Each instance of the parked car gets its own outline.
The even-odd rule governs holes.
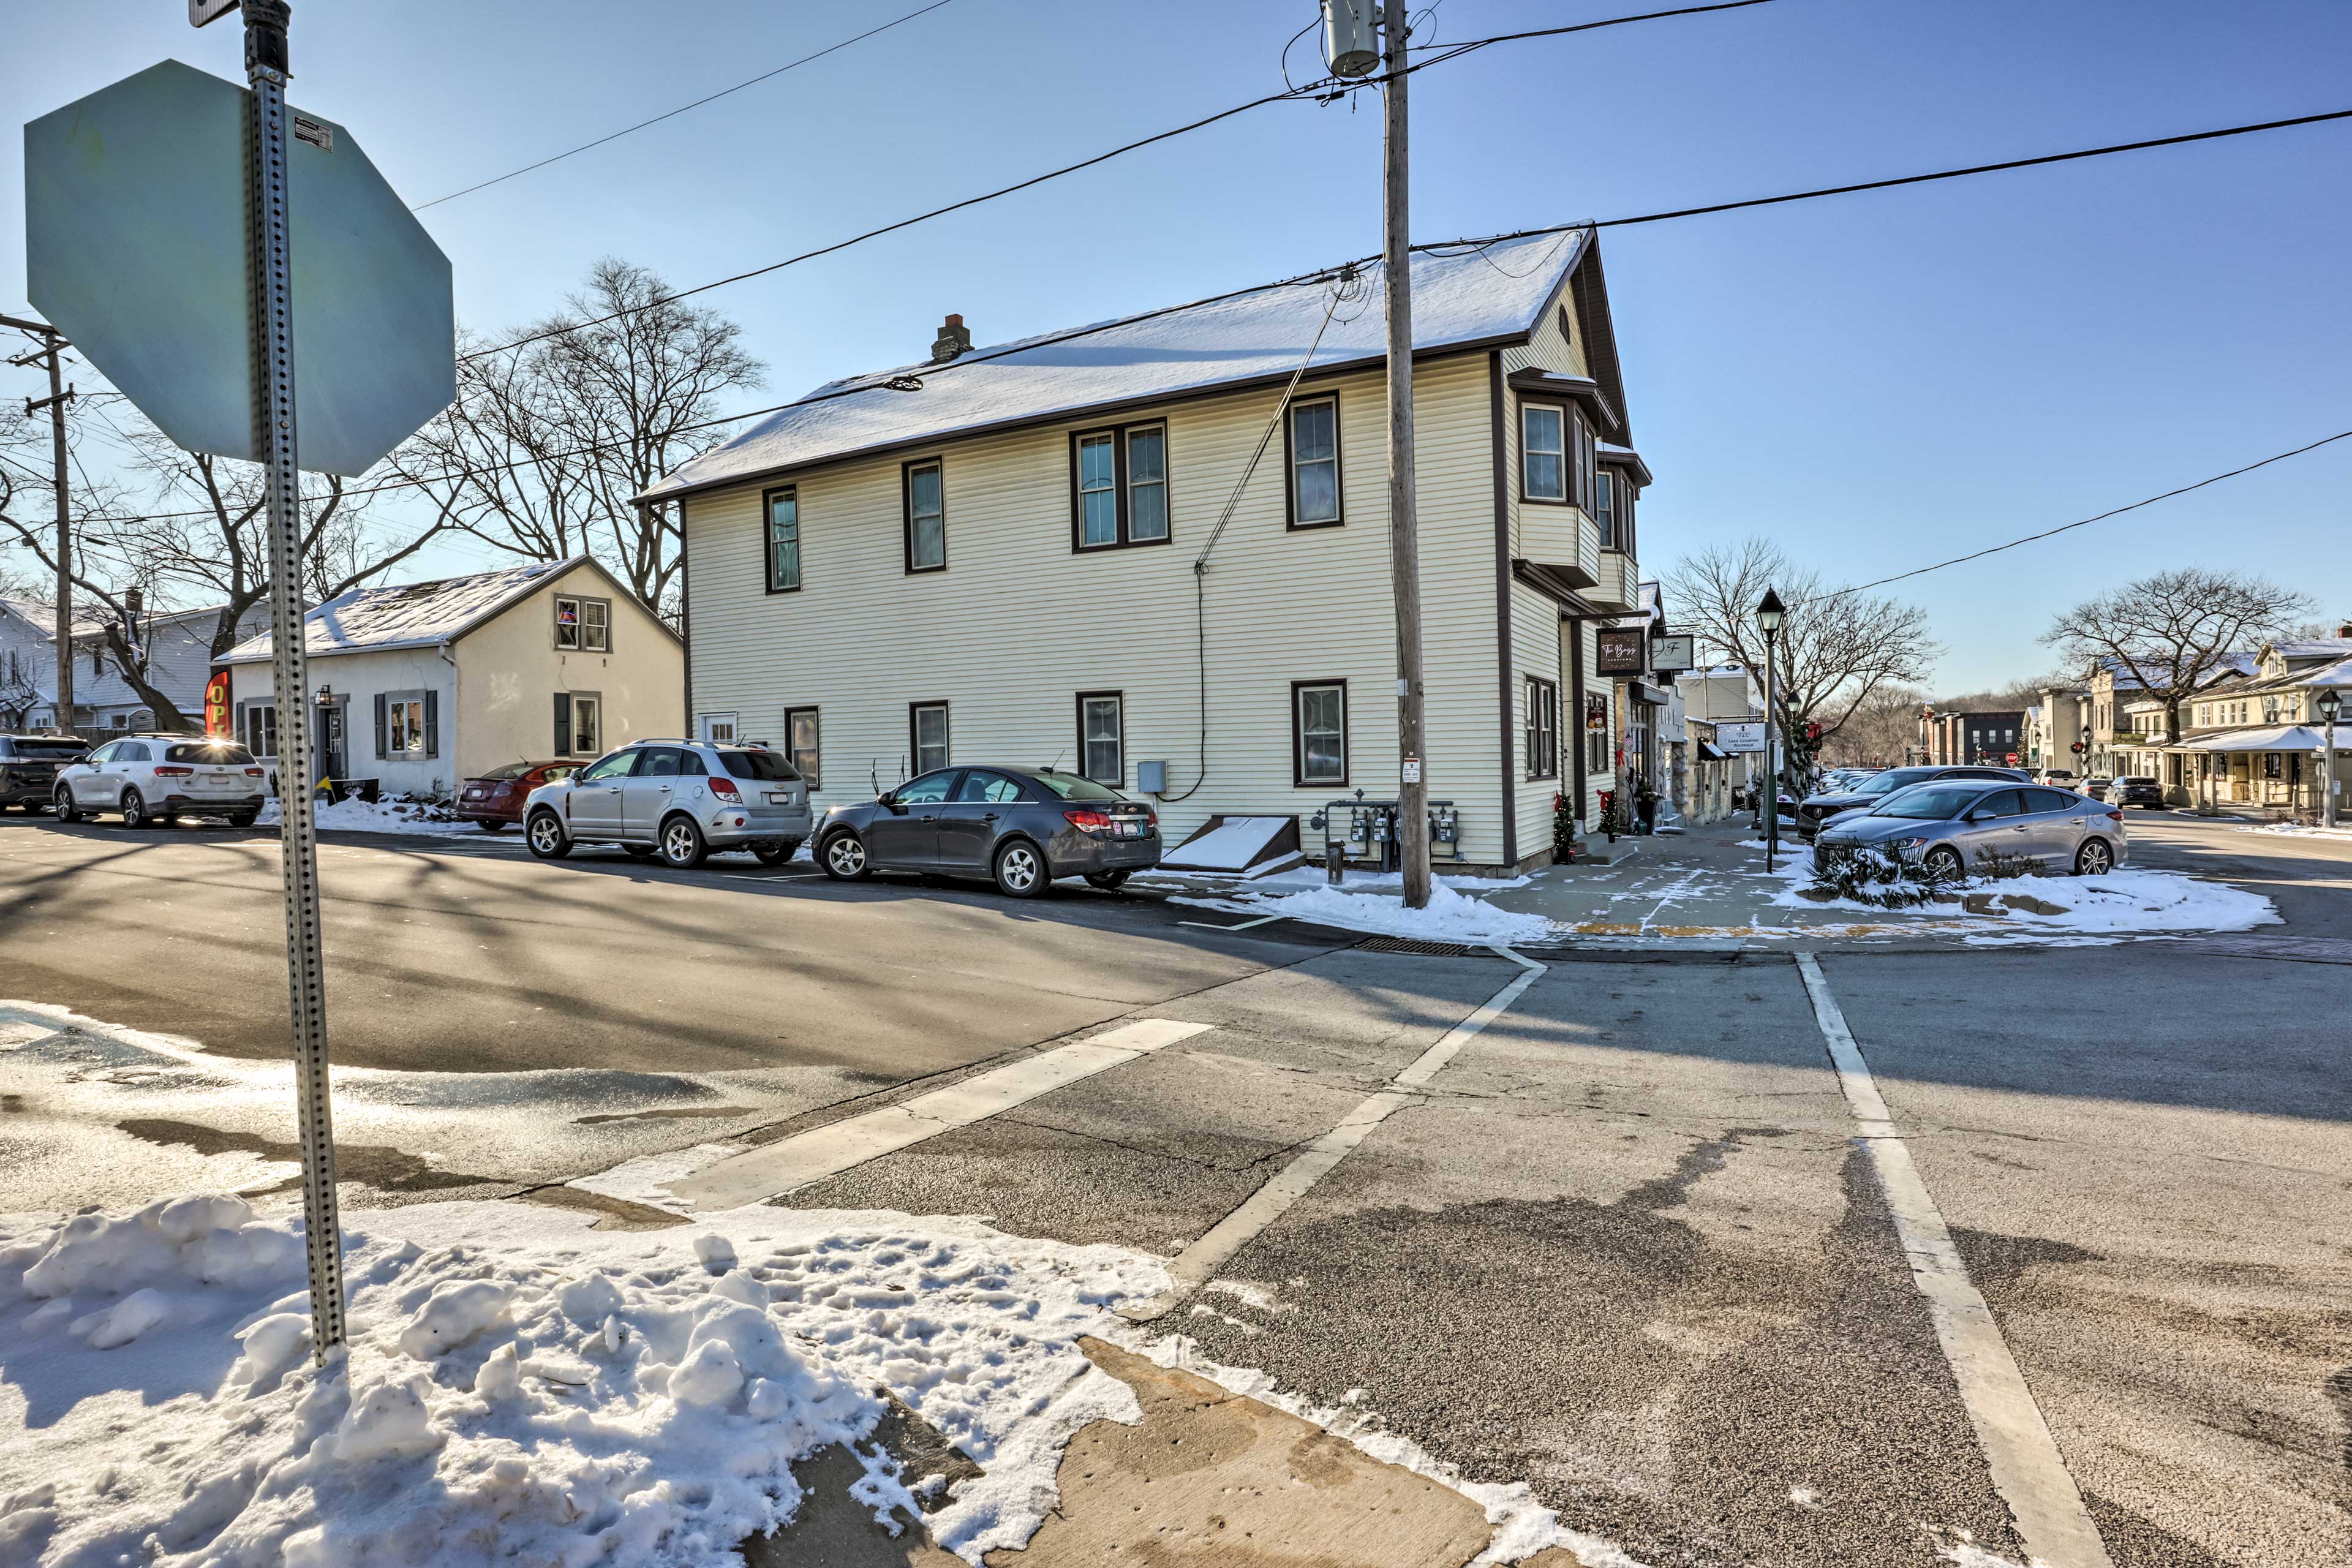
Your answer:
[[[2121,809],[2065,791],[2035,785],[1990,787],[1983,781],[1953,778],[1916,784],[1892,794],[1868,810],[1842,816],[1821,831],[1817,855],[1827,859],[1868,845],[1888,850],[1902,863],[1953,879],[1961,876],[1988,850],[2037,860],[2044,868],[2100,875],[2125,862],[2127,849]]]
[[[127,827],[166,825],[178,816],[217,816],[238,827],[251,826],[263,806],[268,787],[268,772],[244,746],[226,740],[165,734],[142,734],[105,742],[79,762],[58,769],[52,793],[53,808],[59,820],[70,822],[93,814],[116,812]]]
[[[2113,781],[2109,776],[2092,774],[2084,781],[2082,787],[2086,795],[2103,800]]]
[[[1810,795],[1797,805],[1795,827],[1800,836],[1810,840],[1818,834],[1823,823],[1845,812],[1868,808],[1897,790],[1938,779],[2031,781],[2028,773],[2021,769],[1977,765],[1927,764],[1885,769],[1846,791]]]
[[[51,806],[58,768],[81,761],[89,752],[88,743],[71,736],[0,734],[0,810],[17,805],[29,812]]]
[[[2041,770],[2034,775],[2037,783],[2055,787],[2072,789],[2075,786],[2078,775],[2072,770],[2061,767],[2047,767]]]
[[[525,800],[540,785],[567,778],[581,764],[569,761],[534,762],[519,760],[463,781],[454,810],[458,819],[473,821],[483,831],[497,832],[521,823]]]
[[[1015,898],[1034,897],[1056,879],[1079,875],[1097,889],[1116,889],[1133,872],[1158,865],[1161,846],[1155,810],[1102,784],[1053,769],[971,766],[948,768],[923,774],[868,802],[832,807],[819,825],[815,856],[828,876],[839,880],[859,880],[877,869],[922,871],[993,879],[1000,891]]]
[[[2100,797],[2107,804],[2123,806],[2161,807],[2167,804],[2162,786],[2155,777],[2124,774],[2114,779]]]
[[[795,853],[810,834],[811,817],[806,784],[782,754],[758,745],[678,740],[648,740],[632,743],[530,791],[522,807],[528,847],[540,858],[562,858],[580,844],[613,844],[639,858],[656,855],[678,869],[698,867],[711,851],[749,850],[764,864],[780,864]]]

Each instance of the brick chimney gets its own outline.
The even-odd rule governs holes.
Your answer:
[[[961,314],[951,313],[945,316],[943,324],[931,348],[931,363],[948,363],[972,348],[972,338]]]
[[[2352,621],[2347,623],[2340,624],[2336,634],[2337,637],[2352,639]]]

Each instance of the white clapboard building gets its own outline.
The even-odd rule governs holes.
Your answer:
[[[950,316],[927,363],[832,383],[662,479],[643,500],[683,506],[690,710],[702,732],[788,745],[824,803],[864,798],[912,774],[951,763],[1061,764],[1156,800],[1173,837],[1222,816],[1309,816],[1333,799],[1394,797],[1400,773],[1390,551],[1382,283],[1377,267],[1346,278],[1283,284],[984,350]],[[1582,229],[1419,257],[1414,263],[1416,451],[1430,789],[1458,810],[1464,858],[1475,866],[1523,866],[1549,858],[1556,795],[1591,814],[1617,759],[1581,733],[1617,734],[1622,686],[1593,673],[1594,628],[1637,607],[1633,507],[1650,475],[1634,451],[1595,236]]]

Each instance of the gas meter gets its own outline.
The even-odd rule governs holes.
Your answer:
[[[1459,841],[1458,813],[1452,807],[1440,807],[1430,811],[1430,839],[1434,844],[1454,844]]]

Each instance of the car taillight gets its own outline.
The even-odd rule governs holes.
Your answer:
[[[1098,834],[1111,830],[1112,819],[1108,815],[1101,811],[1085,808],[1066,809],[1064,814],[1066,819],[1083,831]]]
[[[173,765],[156,765],[152,771],[158,776],[192,776],[194,771],[193,767]]]
[[[2120,823],[2124,820],[2124,814],[2120,809],[2111,811],[2106,814],[2111,820]]]
[[[714,795],[723,800],[740,804],[740,796],[737,787],[732,779],[718,776],[712,776],[708,779],[709,788]]]
[[[249,766],[243,770],[247,777],[260,778],[266,776],[266,770],[257,766]]]

